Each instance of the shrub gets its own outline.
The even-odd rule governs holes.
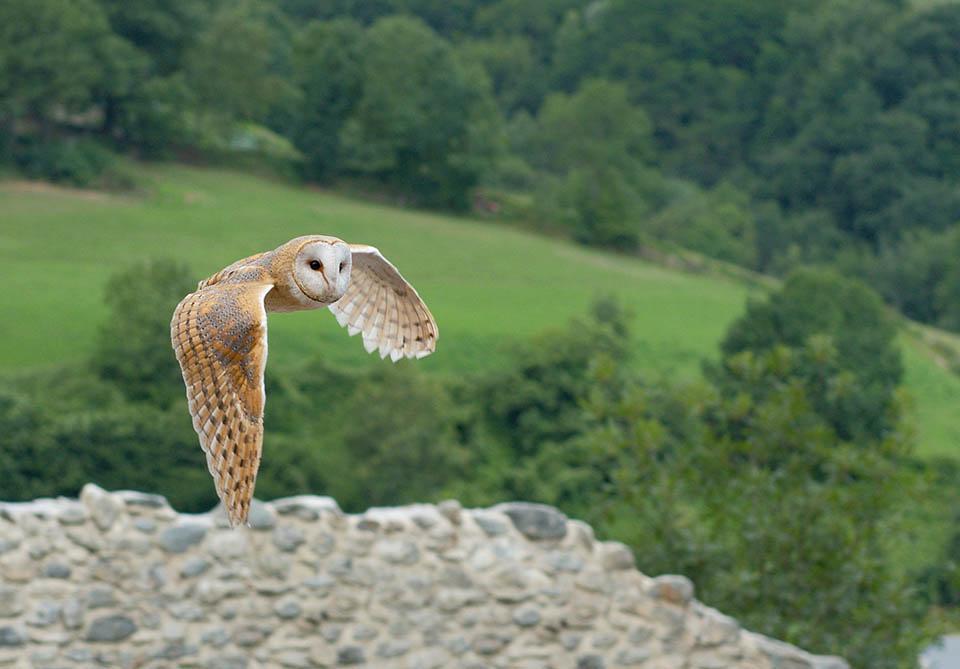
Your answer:
[[[16,140],[13,151],[14,164],[29,178],[43,179],[75,186],[87,186],[92,184],[106,172],[114,163],[115,156],[101,144],[89,138],[72,138],[47,140],[34,136],[23,136]]]

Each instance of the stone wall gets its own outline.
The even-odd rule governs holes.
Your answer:
[[[646,669],[843,669],[848,665],[838,658],[813,656],[796,648],[741,629],[736,621],[694,600],[692,583],[683,576],[648,577],[635,570],[632,553],[622,544],[596,541],[591,528],[548,507],[518,503],[467,511],[454,502],[370,510],[362,515],[344,515],[330,498],[298,497],[254,505],[250,528],[230,530],[221,511],[200,515],[177,514],[162,498],[133,492],[109,493],[89,484],[78,499],[41,500],[23,504],[0,504],[0,668],[14,667],[299,668],[355,666],[413,669],[595,669],[639,667]]]

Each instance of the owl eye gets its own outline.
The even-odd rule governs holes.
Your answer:
[[[320,271],[322,268],[322,264],[320,261],[316,260],[311,260],[309,264],[310,268],[315,271]]]
[[[339,266],[339,272],[343,272],[345,268],[345,262],[341,262]]]

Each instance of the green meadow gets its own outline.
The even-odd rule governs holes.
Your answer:
[[[440,325],[438,354],[416,363],[436,372],[457,373],[499,364],[510,341],[565,324],[582,313],[596,296],[616,295],[633,313],[634,365],[655,378],[696,375],[702,358],[712,356],[727,325],[740,314],[748,297],[761,290],[729,277],[679,272],[629,257],[596,251],[493,223],[382,206],[231,171],[164,165],[135,168],[145,195],[121,196],[68,190],[12,180],[0,181],[0,261],[6,286],[0,330],[0,371],[78,360],[91,348],[106,312],[102,302],[106,281],[114,272],[140,260],[166,256],[184,261],[199,280],[242,256],[273,248],[295,235],[326,234],[379,247],[423,295]],[[960,377],[950,372],[929,346],[913,335],[903,333],[907,388],[911,396],[921,453],[954,456],[960,443]],[[384,364],[364,352],[358,339],[350,339],[326,310],[272,315],[270,322],[270,365],[281,369],[306,356],[321,354],[342,363]]]

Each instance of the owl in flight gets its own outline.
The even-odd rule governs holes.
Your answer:
[[[267,313],[329,308],[351,336],[361,332],[365,349],[395,361],[402,357],[420,358],[434,352],[438,335],[437,323],[416,291],[375,247],[347,243],[330,236],[304,236],[291,240],[276,249],[240,260],[200,282],[196,291],[186,296],[176,307],[171,324],[171,341],[185,381],[189,410],[218,493],[232,526],[246,522],[261,456],[265,397],[264,372],[267,355]]]

